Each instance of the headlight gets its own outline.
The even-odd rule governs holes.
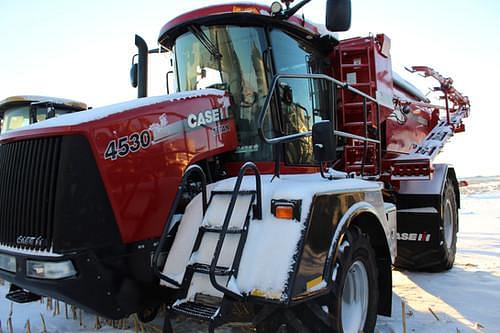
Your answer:
[[[13,256],[8,255],[4,254],[0,254],[0,269],[15,273],[16,271],[16,258]]]
[[[58,262],[44,262],[40,261],[26,260],[26,275],[29,277],[43,279],[61,279],[70,277],[76,275],[76,271],[71,261],[70,260]]]

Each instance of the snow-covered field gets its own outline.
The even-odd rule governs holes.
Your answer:
[[[393,314],[392,318],[379,317],[376,333],[403,333],[402,302],[405,301],[405,313],[407,332],[437,333],[494,332],[500,333],[500,177],[468,179],[469,186],[462,190],[462,208],[460,212],[460,231],[458,241],[458,252],[454,268],[448,272],[435,274],[394,271]],[[27,322],[29,318],[30,332],[43,332],[42,316],[48,333],[77,332],[87,333],[97,331],[96,327],[102,326],[98,332],[160,332],[160,320],[153,324],[142,327],[132,318],[124,322],[116,324],[128,327],[124,329],[116,329],[111,327],[101,319],[98,324],[95,316],[82,313],[82,319],[78,310],[74,321],[72,311],[68,307],[68,320],[64,304],[59,305],[60,314],[54,315],[55,304],[49,310],[46,303],[34,303],[22,305],[12,303],[12,313],[11,322],[14,333],[27,332]],[[8,290],[7,284],[0,285],[0,333],[10,332],[8,321],[11,305],[3,296]],[[199,332],[205,328],[196,322],[182,321],[175,324],[176,332]],[[233,328],[225,328],[225,332],[243,332],[249,329]]]

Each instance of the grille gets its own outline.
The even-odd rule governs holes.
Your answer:
[[[61,142],[61,137],[46,138],[26,140],[0,145],[0,243],[4,245],[29,249],[49,250],[52,243],[55,199]]]

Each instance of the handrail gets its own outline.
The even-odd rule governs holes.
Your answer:
[[[266,100],[258,118],[259,129],[259,133],[262,139],[267,143],[274,144],[287,142],[312,135],[312,131],[292,134],[276,138],[269,138],[265,136],[263,128],[265,115],[266,115],[269,108],[276,89],[276,87],[280,79],[284,78],[301,79],[299,78],[310,79],[323,79],[332,82],[342,89],[345,89],[359,95],[367,100],[378,104],[377,100],[361,91],[352,87],[347,83],[342,82],[324,74],[276,74],[273,79],[270,90],[266,98]],[[380,140],[375,140],[340,131],[333,131],[336,135],[359,140],[376,143],[380,143]]]
[[[220,234],[211,263],[209,273],[210,280],[213,287],[226,295],[230,295],[235,298],[241,298],[241,295],[238,294],[221,285],[217,282],[215,272],[229,225],[240,190],[243,178],[248,169],[252,169],[254,173],[256,181],[257,206],[254,215],[254,219],[262,219],[262,205],[261,182],[261,178],[260,173],[256,165],[252,162],[246,162],[241,168],[238,175],[225,218],[221,229]]]
[[[264,132],[264,119],[270,107],[277,86],[280,79],[286,78],[297,79],[305,79],[326,80],[331,82],[341,89],[345,89],[362,97],[363,99],[363,107],[365,134],[365,137],[341,131],[335,130],[333,131],[336,136],[343,137],[356,140],[363,141],[366,146],[368,142],[379,145],[379,157],[381,156],[381,144],[380,121],[380,107],[377,100],[371,96],[351,86],[347,83],[337,80],[325,74],[278,74],[273,77],[270,89],[258,118],[258,132],[263,141],[269,144],[275,144],[291,142],[301,138],[312,136],[312,131],[291,134],[273,138],[268,138]],[[377,135],[378,139],[371,139],[368,136],[366,101],[368,101],[375,103],[377,115]],[[379,174],[381,172],[381,158],[379,158]],[[365,151],[363,159],[363,165],[366,158],[366,154],[367,147]],[[364,174],[364,165],[362,171]]]
[[[181,288],[181,284],[161,272],[159,268],[160,264],[160,256],[162,251],[165,246],[174,215],[178,207],[187,183],[188,177],[195,172],[200,175],[202,183],[202,203],[203,215],[205,215],[208,205],[206,188],[207,182],[205,173],[201,167],[197,165],[190,165],[185,171],[177,190],[176,196],[170,210],[157,247],[155,250],[153,258],[153,271],[160,279]]]

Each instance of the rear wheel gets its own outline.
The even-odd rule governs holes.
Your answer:
[[[458,225],[458,211],[454,187],[450,179],[448,178],[445,185],[441,208],[441,225],[440,227],[442,235],[439,247],[437,264],[430,267],[429,270],[436,271],[441,271],[448,270],[452,268],[455,260]]]

